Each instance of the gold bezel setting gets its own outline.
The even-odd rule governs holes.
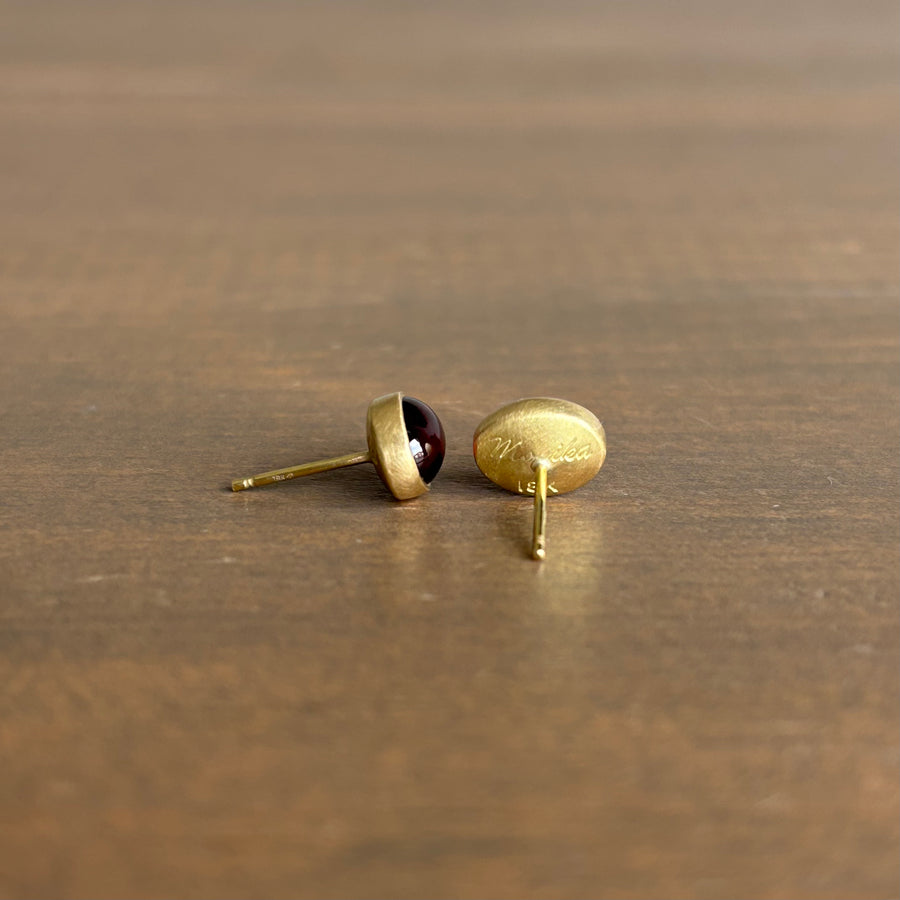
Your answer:
[[[370,458],[380,476],[395,498],[401,500],[412,499],[427,492],[429,488],[421,477],[410,447],[402,408],[403,392],[395,392],[375,399],[369,406],[367,414],[367,440]]]

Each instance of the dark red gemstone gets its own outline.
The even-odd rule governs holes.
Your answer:
[[[430,483],[440,470],[445,455],[445,437],[443,428],[439,419],[431,407],[416,398],[404,397],[402,401],[403,416],[411,451],[422,479],[426,483]]]

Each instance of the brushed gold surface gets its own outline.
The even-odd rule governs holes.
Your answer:
[[[498,485],[516,493],[534,495],[531,553],[533,559],[543,561],[546,557],[546,503],[548,495],[567,493],[585,484],[597,474],[606,457],[606,437],[603,427],[595,415],[587,409],[570,401],[554,398],[524,398],[506,405],[485,418],[476,429],[473,440],[473,451],[477,465],[484,474]]]
[[[538,463],[545,462],[549,474],[548,495],[570,492],[585,484],[597,474],[606,457],[606,436],[602,424],[590,410],[570,401],[553,398],[525,398],[506,405],[492,413],[479,424],[473,437],[473,451],[477,465],[488,478],[511,492],[534,494],[535,488],[534,471]]]
[[[370,456],[380,476],[396,499],[401,500],[413,499],[427,492],[429,488],[420,475],[410,447],[402,410],[403,392],[396,392],[376,398],[370,405],[367,414],[367,437]]]

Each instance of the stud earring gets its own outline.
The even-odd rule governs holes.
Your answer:
[[[421,401],[398,392],[380,397],[372,401],[367,411],[367,451],[360,452],[272,471],[233,481],[232,490],[237,492],[338,468],[371,462],[394,497],[400,500],[411,499],[424,493],[442,466],[445,450],[445,435],[440,420],[431,408]]]
[[[606,438],[602,424],[588,409],[569,401],[549,398],[529,398],[516,401],[497,410],[482,421],[474,433],[473,450],[478,469],[495,483],[512,492],[534,495],[534,515],[532,549],[533,559],[545,559],[546,503],[548,491],[552,495],[572,491],[592,479],[602,466],[606,456]]]

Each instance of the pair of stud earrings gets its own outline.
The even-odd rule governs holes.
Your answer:
[[[546,495],[570,492],[596,476],[606,457],[606,435],[600,422],[589,410],[570,401],[548,398],[525,398],[505,406],[485,418],[474,432],[473,451],[478,468],[495,483],[514,493],[534,495],[532,556],[540,561],[546,557]],[[440,469],[445,455],[445,434],[439,418],[426,403],[398,392],[376,398],[369,406],[367,416],[367,450],[269,472],[231,482],[235,492],[347,466],[371,463],[396,499],[407,500],[423,494]]]

